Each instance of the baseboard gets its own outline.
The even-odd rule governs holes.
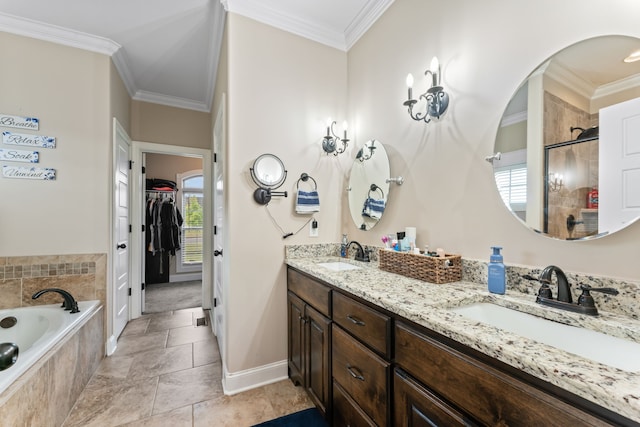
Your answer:
[[[170,283],[178,282],[191,281],[202,280],[202,272],[196,272],[192,273],[182,273],[174,274],[170,275],[169,280]]]
[[[115,351],[117,347],[117,338],[113,335],[108,338],[108,339],[106,343],[106,354],[107,356],[111,356]]]
[[[286,360],[277,362],[259,367],[237,372],[231,373],[224,369],[223,383],[223,390],[225,395],[232,395],[262,386],[280,381],[288,378],[288,364]]]

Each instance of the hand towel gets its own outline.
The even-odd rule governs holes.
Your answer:
[[[309,191],[297,190],[296,207],[296,213],[301,214],[311,214],[315,212],[319,212],[320,208],[319,203],[319,198],[318,191],[316,190]]]
[[[367,217],[374,219],[380,219],[384,211],[385,207],[385,201],[382,199],[376,199],[369,197],[365,200],[362,212],[362,216]]]

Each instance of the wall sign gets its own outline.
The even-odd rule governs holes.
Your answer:
[[[14,166],[10,166],[4,165],[2,171],[4,177],[9,178],[25,179],[40,180],[56,180],[56,170],[51,168],[45,168]]]
[[[0,149],[0,160],[13,161],[19,162],[34,163],[39,163],[39,153],[35,151],[18,150],[6,149]]]
[[[4,126],[8,127],[25,129],[38,130],[39,128],[39,119],[30,117],[25,117],[9,115],[0,113],[0,126]]]
[[[14,133],[7,131],[2,132],[3,143],[8,144],[16,145],[35,146],[45,148],[56,148],[56,138],[52,137],[36,135]]]

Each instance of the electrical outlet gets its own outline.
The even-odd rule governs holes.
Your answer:
[[[318,224],[316,220],[315,219],[310,222],[309,236],[312,237],[318,237]]]

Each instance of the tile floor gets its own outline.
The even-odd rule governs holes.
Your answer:
[[[122,426],[133,427],[176,426],[229,426],[238,427],[249,426],[314,406],[303,390],[286,380],[232,396],[224,396],[221,383],[222,368],[216,339],[208,325],[196,326],[196,320],[207,314],[200,308],[145,315],[128,323],[118,342],[118,347],[114,355],[104,359],[77,401],[65,422],[63,427],[92,426],[109,427]]]

